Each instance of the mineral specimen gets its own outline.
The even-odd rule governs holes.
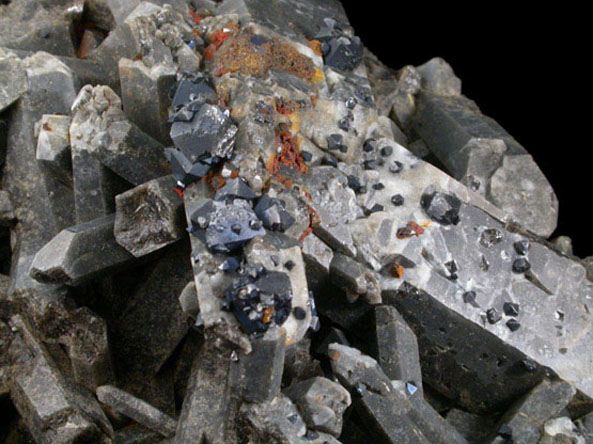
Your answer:
[[[530,154],[461,92],[461,82],[447,62],[437,57],[417,67],[388,68],[363,47],[338,0],[136,0],[0,1],[0,405],[8,411],[0,423],[0,442],[157,444],[297,443],[327,444],[398,443],[585,443],[593,436],[591,261],[574,258],[570,238],[546,239],[556,227],[558,204],[552,188]]]

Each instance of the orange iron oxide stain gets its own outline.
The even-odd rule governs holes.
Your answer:
[[[183,200],[184,198],[184,188],[177,186],[173,188],[173,189],[180,199]]]

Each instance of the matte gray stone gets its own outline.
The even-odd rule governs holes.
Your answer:
[[[70,116],[56,115],[45,114],[37,125],[38,134],[37,143],[36,158],[55,174],[59,178],[68,185],[72,183],[72,170],[70,146],[69,135],[69,129],[71,120]]]
[[[573,248],[572,239],[567,236],[558,236],[550,241],[558,250],[565,254],[569,256],[573,256]]]
[[[141,0],[105,0],[113,16],[116,23],[119,24],[125,21],[125,20],[141,2]],[[181,0],[151,0],[150,3],[154,3],[156,5],[171,4],[174,8],[179,10],[179,11],[187,14],[187,3]]]
[[[4,190],[8,191],[14,206],[16,222],[12,230],[12,253],[9,298],[33,319],[34,323],[45,333],[55,323],[56,313],[51,307],[62,306],[67,293],[64,288],[39,284],[29,276],[29,268],[36,252],[62,229],[74,224],[74,203],[72,189],[44,169],[36,159],[36,141],[34,137],[34,127],[44,114],[68,114],[79,86],[76,78],[68,67],[49,54],[41,52],[22,59],[27,71],[29,89],[13,107],[7,135],[6,160],[2,181]]]
[[[213,442],[225,442],[231,406],[229,377],[231,364],[231,349],[225,345],[221,348],[216,348],[210,336],[206,342],[202,351],[196,358],[188,384],[180,415],[174,440],[174,444],[184,444],[190,442],[199,442],[203,439]]]
[[[422,92],[419,97],[417,112],[414,118],[414,129],[422,138],[429,148],[452,175],[483,195],[490,201],[512,217],[525,228],[543,237],[547,237],[555,230],[558,214],[558,202],[553,190],[546,178],[526,150],[497,123],[492,119],[483,115],[474,103],[462,96],[456,97],[445,97]]]
[[[114,360],[121,378],[131,382],[148,379],[156,375],[187,333],[189,325],[178,301],[178,296],[191,277],[190,251],[187,242],[181,242],[164,249],[162,257],[152,266],[140,285],[136,287],[117,314],[111,343]]]
[[[103,67],[108,82],[103,83],[114,86],[119,92],[119,63],[122,58],[133,60],[140,55],[142,61],[149,69],[153,66],[161,63],[183,70],[192,71],[196,70],[196,57],[188,56],[187,51],[194,52],[184,43],[194,38],[192,28],[185,22],[189,18],[186,4],[183,0],[166,1],[175,5],[185,5],[185,9],[181,12],[159,0],[148,2],[109,0],[119,5],[114,12],[116,17],[117,26],[106,38],[89,56],[89,60],[98,64]],[[117,10],[121,7],[125,10],[121,15]]]
[[[590,444],[593,443],[593,412],[583,416],[576,421],[577,427],[578,425],[579,430],[583,436],[586,444]]]
[[[0,47],[34,51],[45,51],[52,54],[67,56],[75,56],[75,50],[72,37],[73,27],[72,21],[65,15],[66,9],[64,3],[54,4],[29,0],[13,1],[6,5],[0,5],[0,27],[3,31],[0,37]]]
[[[76,381],[93,393],[99,385],[115,382],[115,376],[107,334],[107,326],[104,320],[95,314],[88,307],[82,307],[73,311],[71,317],[73,324],[69,333],[67,348],[72,367],[73,376]]]
[[[491,432],[495,425],[497,419],[490,416],[483,416],[474,414],[455,408],[453,408],[447,412],[445,417],[448,423],[455,427],[458,432],[467,439],[468,443],[476,443],[476,444],[484,442]]]
[[[264,0],[249,1],[243,0],[236,0],[223,5],[216,5],[217,14],[239,13],[239,21],[249,23],[254,22],[290,39],[306,43],[305,36],[314,36],[324,24],[323,19],[330,17],[339,22],[345,27],[349,26],[347,17],[343,7],[337,0],[331,0],[324,2],[309,3],[307,8],[298,7],[302,5],[301,0],[283,0],[274,8],[269,8],[269,4]],[[286,22],[292,22],[294,27],[286,26]]]
[[[114,438],[115,444],[152,444],[156,442],[160,442],[161,434],[147,428],[140,424],[135,423],[115,431]]]
[[[557,444],[564,443],[587,444],[586,438],[582,436],[577,426],[573,423],[569,417],[565,416],[561,416],[561,417],[548,420],[544,424],[542,437],[538,444]]]
[[[312,233],[305,237],[302,243],[302,250],[308,285],[312,289],[322,284],[328,279],[330,271],[330,266],[333,256],[333,250],[328,246],[315,235]]]
[[[244,403],[240,409],[240,416],[249,424],[251,433],[256,437],[265,442],[271,439],[275,442],[291,444],[298,444],[304,441],[316,444],[328,443],[329,444],[340,444],[332,435],[321,432],[308,433],[307,428],[296,407],[286,395],[280,394],[271,401],[264,403]]]
[[[345,255],[336,252],[333,257],[330,266],[330,278],[332,283],[350,294],[351,298],[356,299],[360,296],[368,302],[372,304],[381,303],[381,289],[379,281],[374,271],[357,261]]]
[[[167,174],[168,170],[163,146],[158,142],[143,132],[125,116],[121,108],[121,101],[112,89],[106,86],[93,87],[86,85],[79,93],[73,108],[74,116],[70,131],[73,149],[78,144],[102,164],[132,184],[137,185],[147,181]]]
[[[9,225],[15,218],[14,207],[11,201],[10,196],[8,192],[4,190],[0,190],[0,225],[5,226]]]
[[[115,207],[114,196],[126,188],[123,181],[91,155],[90,146],[94,139],[100,136],[96,112],[116,100],[115,96],[109,96],[109,90],[98,87],[96,91],[88,84],[80,90],[72,107],[72,122],[70,128],[71,157],[77,223],[85,223],[113,212]]]
[[[353,190],[348,187],[346,177],[334,168],[326,166],[312,168],[307,178],[308,186],[311,191],[312,200],[311,205],[320,218],[320,223],[313,226],[313,230],[316,235],[333,249],[349,256],[356,256],[356,252],[349,229],[346,225],[361,215],[361,210],[356,204],[356,198]]]
[[[308,338],[303,338],[297,343],[286,348],[285,357],[283,377],[283,386],[288,386],[294,382],[303,380],[318,376],[322,376],[323,374],[319,361],[312,358],[310,351],[312,341]]]
[[[176,68],[172,65],[158,64],[148,68],[141,60],[134,61],[124,58],[119,61],[119,74],[121,85],[123,109],[128,118],[151,137],[166,145],[170,145],[171,141],[169,136],[170,126],[168,119],[171,103],[170,91],[175,84]]]

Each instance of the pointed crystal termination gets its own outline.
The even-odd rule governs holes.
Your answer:
[[[385,305],[375,307],[374,313],[375,319],[375,327],[377,342],[377,361],[389,379],[404,381],[413,384],[415,390],[422,390],[422,377],[417,339],[414,333],[394,307]]]
[[[339,438],[342,431],[342,417],[344,412],[351,404],[351,397],[349,392],[338,383],[323,377],[315,377],[306,380],[297,382],[288,387],[284,392],[292,401],[296,403],[305,421],[310,428],[331,434]]]
[[[72,183],[72,169],[70,148],[69,131],[71,120],[71,116],[44,114],[38,125],[39,132],[37,141],[36,158],[61,180],[67,184]]]
[[[465,439],[455,430],[420,396],[398,389],[384,373],[375,360],[350,347],[334,343],[329,345],[329,354],[332,370],[342,384],[353,392],[353,399],[356,410],[366,419],[370,429],[380,442],[394,443],[466,443]]]
[[[0,113],[7,108],[24,94],[28,88],[27,78],[23,64],[21,60],[9,51],[0,48]]]
[[[98,86],[94,87],[87,85],[80,90],[72,109],[74,114],[71,131],[74,135],[74,139],[102,164],[132,184],[137,185],[158,177],[168,174],[168,169],[163,145],[142,131],[133,123],[128,120],[122,110],[121,100],[113,90],[106,86]]]
[[[81,307],[74,311],[71,316],[73,327],[67,342],[68,355],[71,361],[74,378],[81,385],[94,392],[98,386],[115,382],[115,374],[108,339],[106,322],[86,307]]]
[[[456,179],[468,184],[484,197],[510,215],[525,228],[543,237],[551,235],[557,225],[558,209],[558,201],[550,184],[527,151],[498,124],[492,119],[482,114],[474,102],[462,96],[452,97],[425,92],[420,94],[414,128],[430,149]]]
[[[245,403],[240,407],[239,416],[249,425],[248,429],[253,436],[254,442],[268,442],[271,438],[274,442],[291,443],[308,442],[314,444],[339,444],[340,442],[331,435],[320,431],[308,430],[306,425],[297,408],[285,394],[280,394],[271,401],[262,403]]]
[[[513,405],[503,416],[495,428],[495,434],[484,442],[493,443],[499,443],[501,435],[511,435],[507,437],[526,443],[539,443],[542,436],[544,423],[549,419],[556,418],[571,401],[576,393],[575,387],[570,383],[563,381],[554,381],[544,380]]]
[[[167,113],[171,104],[170,91],[175,83],[175,69],[173,65],[168,63],[159,63],[148,68],[141,59],[133,61],[123,57],[119,62],[119,74],[121,85],[123,109],[130,120],[150,136],[166,146],[171,143],[169,138],[170,124],[163,118]]]
[[[118,244],[137,257],[143,256],[166,246],[186,236],[183,202],[174,190],[176,183],[172,176],[164,176],[145,183],[116,196],[116,209],[114,227],[114,235]]]
[[[113,230],[115,215],[113,214],[65,229],[57,235],[36,254],[30,269],[30,276],[41,283],[61,283],[76,286],[110,272],[133,262],[134,257],[123,248],[117,244],[113,235]],[[95,247],[101,245],[100,249]]]

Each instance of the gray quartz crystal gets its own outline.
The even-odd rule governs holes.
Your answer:
[[[142,130],[156,140],[166,145],[170,144],[168,116],[171,103],[170,92],[175,83],[175,66],[163,63],[148,67],[140,60],[133,61],[123,57],[119,62],[119,72],[121,84],[123,109],[127,117]]]
[[[376,306],[374,313],[377,345],[377,361],[386,375],[392,380],[398,380],[411,383],[421,391],[422,387],[422,378],[417,340],[414,333],[393,306]]]
[[[114,230],[115,238],[118,244],[137,257],[142,256],[162,248],[180,239],[186,234],[183,211],[183,202],[178,194],[174,190],[176,183],[172,176],[163,176],[163,177],[149,181],[130,190],[116,196],[115,202],[116,204]]]
[[[498,124],[492,119],[482,114],[475,103],[462,96],[451,97],[441,96],[434,92],[427,91],[419,95],[417,112],[414,119],[414,128],[430,149],[453,176],[500,208],[525,228],[543,237],[549,236],[555,230],[558,214],[558,201],[550,184],[527,151]]]
[[[329,344],[329,354],[332,370],[342,384],[355,393],[354,406],[365,420],[374,435],[383,442],[396,443],[426,443],[431,442],[454,443],[465,443],[465,439],[455,430],[421,398],[416,399],[405,387],[402,391],[388,379],[374,359],[361,354],[358,350],[338,344]]]
[[[27,77],[21,61],[15,55],[8,51],[0,48],[0,113],[9,106],[21,96],[25,92],[28,87]]]
[[[78,285],[132,262],[133,256],[116,243],[113,233],[113,226],[116,215],[112,214],[89,222],[73,226],[62,231],[57,235],[37,253],[31,267],[30,276],[42,283],[62,283],[70,285]],[[96,248],[96,244],[102,244],[101,250]]]
[[[113,436],[113,430],[103,411],[91,393],[74,383],[68,375],[63,373],[50,356],[47,350],[35,333],[19,315],[11,320],[12,326],[24,340],[23,346],[28,348],[29,358],[18,370],[11,393],[11,397],[19,412],[25,420],[30,431],[38,442],[66,444],[82,439],[89,439],[98,443],[110,443]]]
[[[543,428],[545,422],[556,417],[569,404],[576,392],[574,386],[568,382],[544,380],[518,401],[504,414],[495,428],[494,436],[488,442],[497,442],[501,429],[511,434],[512,437],[526,444],[533,443],[538,443],[542,436]]]
[[[129,121],[122,111],[120,98],[108,86],[98,86],[94,88],[88,85],[81,90],[73,107],[74,116],[71,128],[71,137],[83,146],[93,157],[127,181],[136,185],[146,181],[166,174],[166,161],[163,146],[138,128],[135,124]]]
[[[417,70],[421,77],[421,83],[422,87],[425,91],[439,95],[448,96],[457,96],[461,94],[461,80],[455,74],[451,66],[443,59],[439,57],[436,57],[419,66],[418,65]]]
[[[126,392],[110,385],[104,385],[97,388],[97,396],[100,402],[110,407],[120,413],[151,429],[156,431],[166,437],[172,436],[175,433],[176,423],[175,419],[160,411],[156,408]]]
[[[67,183],[72,182],[72,171],[70,147],[69,129],[71,121],[71,117],[62,115],[44,115],[37,125],[38,132],[36,158],[45,165],[60,178]]]
[[[323,377],[315,377],[310,379],[296,383],[287,388],[284,392],[299,408],[304,420],[308,426],[314,429],[329,433],[339,438],[342,428],[342,416],[345,410],[351,403],[350,393],[339,384]]]

